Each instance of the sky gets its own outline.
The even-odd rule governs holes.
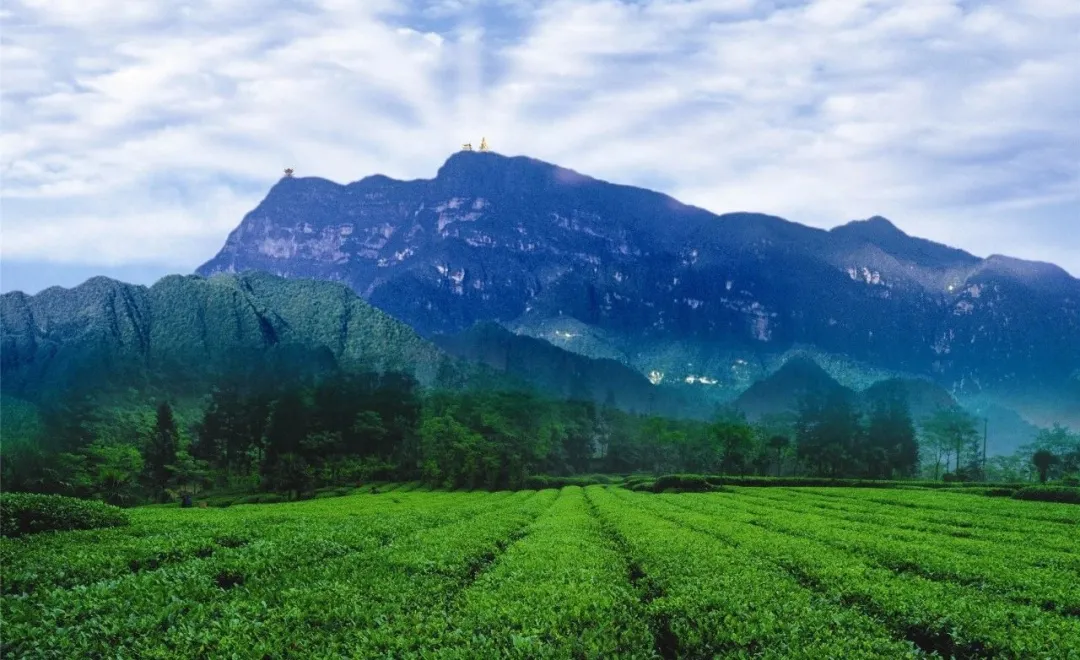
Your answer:
[[[824,228],[883,214],[905,231],[985,255],[996,253],[1056,263],[1080,277],[1080,2],[1073,0],[449,0],[418,2],[387,0],[239,0],[152,2],[121,0],[7,0],[0,19],[0,289],[33,292],[52,285],[72,286],[97,273],[147,285],[166,273],[190,272],[216,253],[232,230],[288,168],[345,183],[377,172],[401,179],[429,178],[461,143],[486,137],[499,154],[533,156],[601,179],[652,188],[715,212],[757,211]]]

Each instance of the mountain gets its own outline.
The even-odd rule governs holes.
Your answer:
[[[770,376],[756,382],[734,401],[735,406],[754,421],[766,416],[791,417],[796,413],[801,398],[811,391],[825,392],[842,390],[853,396],[865,414],[870,411],[875,400],[899,389],[905,397],[913,420],[917,427],[939,408],[961,407],[977,418],[980,436],[985,429],[987,436],[987,452],[989,456],[1013,454],[1020,446],[1033,442],[1039,431],[1038,427],[1027,422],[1014,411],[992,403],[973,401],[960,402],[942,387],[926,379],[896,378],[881,380],[857,393],[845,388],[809,356],[796,356],[789,360]]]
[[[960,405],[952,395],[940,386],[925,379],[903,378],[882,379],[857,392],[845,387],[809,356],[797,355],[786,362],[774,373],[756,382],[734,401],[734,405],[751,418],[793,412],[797,409],[799,400],[809,392],[827,393],[840,390],[846,391],[867,413],[875,400],[899,390],[905,398],[914,421],[919,422],[940,408],[956,407]]]
[[[411,372],[422,384],[532,389],[556,398],[579,398],[643,413],[704,417],[708,411],[698,400],[674,386],[656,387],[642,375],[615,360],[594,360],[556,347],[542,340],[516,335],[495,324],[482,324],[456,336],[435,336],[436,344],[420,337],[415,331],[365,302],[345,285],[315,280],[288,279],[255,271],[240,275],[168,276],[151,287],[126,284],[105,278],[94,278],[73,289],[52,288],[32,297],[18,292],[0,296],[0,344],[3,360],[1,376],[5,430],[34,426],[36,420],[33,403],[68,402],[73,395],[135,391],[173,396],[202,395],[222,378],[240,376],[250,381],[298,378],[336,368]]]
[[[898,389],[905,397],[913,420],[918,423],[925,419],[941,408],[950,408],[960,406],[959,402],[947,391],[939,385],[925,379],[903,378],[895,378],[880,381],[862,391],[860,396],[867,406],[872,402]]]
[[[906,397],[913,421],[918,426],[939,408],[961,407],[975,418],[979,437],[986,433],[987,456],[1012,455],[1022,446],[1033,443],[1040,431],[1039,427],[1026,421],[1015,411],[990,401],[967,398],[958,400],[942,387],[925,379],[898,378],[880,381],[859,393],[865,410],[869,410],[873,401],[894,386],[899,387]]]
[[[805,356],[797,356],[785,362],[775,373],[754,383],[734,401],[734,406],[745,414],[749,419],[754,420],[770,415],[783,415],[795,412],[798,408],[800,400],[809,393],[814,392],[825,394],[843,391],[854,397],[854,392],[840,384],[812,359]]]
[[[425,384],[462,377],[461,366],[404,324],[367,304],[344,285],[317,281],[289,280],[262,273],[211,277],[168,276],[149,288],[98,277],[70,290],[54,287],[32,296],[17,292],[0,296],[0,349],[3,353],[0,381],[5,400],[46,401],[54,397],[69,396],[75,386],[80,393],[129,390],[168,392],[174,395],[201,394],[220,377],[243,373],[252,378],[273,378],[277,374],[297,376],[339,366],[359,369],[408,371]]]
[[[482,363],[500,373],[528,384],[537,390],[559,398],[585,400],[630,411],[680,417],[705,417],[711,410],[693,393],[672,385],[654,385],[644,376],[620,362],[610,359],[595,359],[561,349],[543,340],[515,334],[496,323],[480,323],[465,332],[454,335],[438,335],[433,338],[434,343],[451,355],[469,361]]]
[[[283,178],[229,236],[221,252],[197,271],[202,274],[263,270],[287,277],[337,280],[427,337],[463,332],[479,322],[492,322],[589,357],[617,359],[656,382],[690,382],[711,400],[727,400],[778,368],[792,352],[813,353],[847,386],[859,389],[882,377],[928,378],[957,396],[986,395],[1042,424],[1057,421],[1080,425],[1080,390],[1073,381],[1080,366],[1080,282],[1056,266],[994,256],[985,259],[906,234],[879,216],[826,231],[752,212],[717,215],[656,192],[604,182],[535,159],[465,151],[450,157],[431,180],[398,181],[375,175],[344,186],[318,178]]]

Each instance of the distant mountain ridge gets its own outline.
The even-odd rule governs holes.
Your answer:
[[[291,374],[341,365],[359,369],[408,371],[425,384],[461,377],[459,365],[408,327],[362,301],[346,286],[325,282],[283,279],[264,272],[206,278],[195,276],[168,276],[149,288],[98,277],[72,289],[52,288],[31,297],[18,292],[0,295],[0,346],[3,354],[2,377],[3,394],[33,400],[68,391],[73,386],[84,392],[102,388],[162,389],[175,392],[193,391],[237,370],[279,366]]]
[[[508,376],[530,384],[540,391],[565,399],[588,400],[633,412],[666,415],[672,417],[707,417],[712,411],[703,398],[683,387],[668,385],[654,385],[644,376],[619,361],[605,358],[595,359],[561,349],[541,339],[515,334],[498,324],[483,323],[456,335],[438,335],[433,338],[435,344],[455,357],[481,363]]]
[[[674,387],[657,387],[625,365],[611,360],[596,360],[560,349],[544,341],[514,334],[495,324],[483,324],[457,336],[437,336],[434,344],[420,337],[413,329],[369,305],[343,284],[313,280],[287,279],[259,271],[239,275],[169,276],[150,287],[126,284],[98,276],[71,290],[55,287],[32,297],[18,292],[0,296],[0,347],[4,359],[0,376],[6,417],[28,402],[65,401],[74,396],[124,391],[139,392],[141,397],[203,395],[223,378],[241,377],[250,383],[281,378],[303,378],[333,369],[409,372],[425,386],[531,389],[555,398],[588,400],[642,413],[705,417],[707,411],[700,400]]]
[[[756,382],[734,400],[734,406],[743,412],[751,419],[757,419],[764,416],[792,413],[796,411],[802,398],[811,393],[826,395],[830,393],[843,392],[854,398],[855,392],[839,383],[808,356],[796,356],[786,362],[775,372],[767,377]]]
[[[461,333],[479,322],[494,322],[590,357],[618,359],[656,382],[692,382],[714,400],[728,400],[775,369],[792,348],[807,347],[849,366],[853,384],[868,370],[930,379],[958,396],[992,396],[1003,402],[1020,402],[1043,422],[1080,423],[1080,398],[1069,378],[1080,366],[1080,282],[1055,266],[995,256],[986,259],[907,235],[880,216],[824,232],[767,215],[744,213],[717,215],[651,191],[607,183],[534,159],[464,151],[450,157],[432,180],[402,181],[375,175],[345,186],[314,178],[283,178],[230,235],[221,252],[198,270],[201,274],[263,270],[287,277],[333,280],[347,284],[367,300],[427,336]]]
[[[802,399],[812,393],[823,394],[834,392],[845,394],[866,413],[872,409],[873,402],[898,390],[904,397],[913,420],[918,426],[940,408],[964,408],[978,420],[978,431],[987,431],[987,447],[989,456],[1013,454],[1019,447],[1034,442],[1040,428],[1023,421],[1014,411],[999,406],[959,401],[942,387],[926,379],[896,378],[880,380],[860,391],[844,387],[810,357],[797,354],[787,361],[773,374],[755,383],[734,400],[733,406],[753,421],[768,417],[794,419]]]

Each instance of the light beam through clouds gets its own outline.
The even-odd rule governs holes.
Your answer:
[[[312,0],[275,4],[240,0],[137,4],[118,0],[24,0],[6,5],[0,38],[2,255],[3,290],[74,284],[72,272],[187,273],[218,250],[226,235],[290,165],[301,175],[349,182],[377,172],[403,179],[431,177],[450,152],[485,135],[499,153],[529,155],[616,182],[651,187],[719,213],[742,210],[766,212],[824,228],[880,213],[907,231],[969,250],[1053,261],[1080,276],[1080,4],[1070,0],[815,0],[810,2],[737,0],[372,1]]]

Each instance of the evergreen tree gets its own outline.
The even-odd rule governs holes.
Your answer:
[[[157,497],[163,496],[165,491],[171,484],[172,467],[176,464],[177,452],[179,448],[179,434],[171,407],[167,401],[162,401],[157,408],[155,426],[147,445],[144,457],[146,472],[150,486]]]
[[[308,410],[300,392],[295,389],[286,389],[274,403],[266,431],[264,464],[273,464],[283,456],[291,454],[298,454],[301,450],[301,444],[308,432]]]
[[[849,476],[857,472],[861,461],[858,453],[862,432],[860,417],[849,392],[841,389],[825,393],[811,392],[801,400],[795,426],[797,455],[809,468],[812,474],[832,477]]]
[[[238,392],[233,388],[218,388],[213,390],[202,420],[197,429],[197,437],[191,448],[193,458],[205,461],[224,470],[227,480],[232,466],[228,450],[236,444],[234,438],[241,432],[237,426],[240,403]]]
[[[892,383],[882,394],[873,401],[867,429],[867,439],[865,457],[868,477],[878,479],[912,476],[918,464],[918,444],[916,440],[915,428],[908,407],[906,394],[900,384]]]
[[[300,391],[295,388],[286,388],[274,403],[265,435],[265,452],[260,470],[263,488],[290,493],[296,497],[310,486],[313,474],[309,459],[313,458],[310,445],[304,446],[309,430],[309,409]]]

